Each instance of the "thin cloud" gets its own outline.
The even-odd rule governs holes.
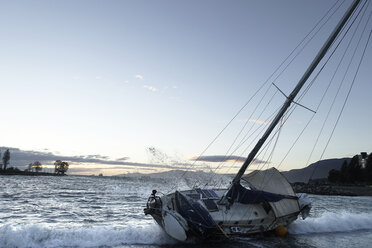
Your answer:
[[[127,166],[117,166],[113,167],[96,167],[92,168],[82,167],[77,167],[69,168],[68,172],[71,173],[75,174],[84,173],[90,173],[94,174],[100,171],[111,170],[129,170],[133,169],[133,167]],[[157,171],[156,169],[152,168],[141,168],[142,171]]]
[[[193,157],[188,160],[197,161],[214,162],[244,162],[245,160],[245,158],[244,157],[236,156],[232,156],[214,155],[210,155],[212,156],[207,156]]]
[[[97,159],[106,160],[110,158],[107,156],[105,156],[97,154],[96,155],[92,155],[80,156],[80,157],[88,159]]]
[[[261,120],[250,119],[249,122],[258,124],[262,125],[266,125],[269,123],[267,121]]]
[[[157,88],[154,87],[149,85],[144,85],[143,87],[147,89],[148,90],[155,92],[157,91]]]
[[[153,168],[176,169],[188,169],[191,165],[182,163],[174,162],[171,164],[140,163],[134,162],[128,162],[129,157],[125,157],[114,160],[109,159],[109,157],[96,154],[92,155],[78,156],[64,156],[55,154],[50,152],[30,151],[22,150],[18,148],[0,147],[0,150],[4,152],[7,149],[9,149],[11,156],[10,167],[14,166],[24,170],[30,162],[38,161],[45,165],[52,164],[57,160],[61,160],[66,161],[70,163],[70,165],[80,165],[84,164],[88,169],[90,164],[115,165],[121,168],[128,168],[126,167],[135,168]],[[73,171],[72,168],[75,168],[70,166],[69,171]]]
[[[136,76],[135,74],[135,78],[139,80],[144,80],[144,78],[141,74],[137,74]]]
[[[124,157],[116,159],[116,161],[124,161],[129,160],[129,157]]]

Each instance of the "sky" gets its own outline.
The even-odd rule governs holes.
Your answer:
[[[21,167],[38,159],[51,168],[54,160],[60,158],[70,161],[70,173],[112,175],[137,172],[148,173],[172,169],[214,169],[222,159],[242,126],[247,122],[246,130],[267,127],[265,115],[251,114],[265,91],[260,92],[207,151],[202,152],[218,134],[332,6],[344,3],[275,83],[286,95],[290,92],[351,2],[330,0],[298,1],[294,0],[266,1],[143,1],[1,1],[0,16],[0,104],[1,108],[0,135],[1,152],[11,147],[16,155],[10,165]],[[313,153],[311,153],[329,107],[342,79],[342,72],[337,74],[324,101],[325,108],[319,110],[289,156],[279,164],[312,115],[311,111],[298,107],[285,124],[280,134],[274,154],[271,158],[264,152],[256,159],[256,167],[265,163],[271,166],[280,165],[280,170],[301,168],[319,159],[352,156],[361,152],[372,152],[371,111],[372,102],[371,93],[372,44],[368,46],[350,95],[338,125],[326,150],[324,148],[344,101],[372,25],[367,19],[372,7],[369,5],[355,36],[362,34],[361,29],[366,25],[358,51],[332,112]],[[329,62],[300,103],[314,110],[332,76],[347,41],[345,37],[345,43]],[[233,154],[238,163],[229,162],[216,172],[234,173],[250,150],[246,143]],[[270,87],[261,107],[275,94],[267,110],[269,116],[286,99],[275,87]],[[202,162],[194,162],[201,153],[205,156]],[[352,57],[352,46],[346,58]],[[347,66],[346,61],[341,67],[344,71]]]

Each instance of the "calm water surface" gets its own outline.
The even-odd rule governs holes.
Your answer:
[[[312,216],[304,220],[298,220],[289,227],[289,234],[286,238],[268,237],[256,237],[200,244],[196,243],[181,244],[167,236],[154,222],[152,218],[143,214],[143,209],[148,196],[153,188],[161,192],[166,192],[174,185],[174,181],[162,179],[98,177],[66,176],[62,177],[0,176],[0,248],[12,247],[113,247],[118,248],[135,247],[211,247],[215,248],[224,247],[230,248],[237,247],[371,247],[372,239],[372,197],[311,196],[313,203]]]

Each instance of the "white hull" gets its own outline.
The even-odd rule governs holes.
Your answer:
[[[244,204],[236,202],[231,205],[227,204],[219,204],[220,200],[228,189],[220,189],[216,190],[208,190],[215,193],[213,197],[205,198],[195,190],[183,191],[170,194],[159,198],[161,201],[161,206],[159,205],[151,211],[146,214],[151,214],[158,223],[164,229],[167,234],[176,239],[182,241],[189,239],[199,238],[203,239],[208,238],[215,238],[237,236],[244,236],[257,233],[262,233],[271,231],[280,226],[287,226],[295,220],[301,212],[298,199],[284,199],[280,201],[286,201],[297,206],[296,210],[283,216],[277,216],[271,203],[265,202],[254,204]],[[199,227],[195,227],[194,222],[187,217],[183,216],[177,206],[176,194],[186,195],[189,199],[191,198],[207,211],[215,224],[215,228],[210,228],[203,233],[203,231],[197,230]],[[200,223],[200,230],[206,226]]]

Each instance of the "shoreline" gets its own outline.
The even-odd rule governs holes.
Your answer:
[[[60,174],[44,172],[31,172],[21,171],[9,170],[3,171],[5,170],[0,170],[0,175],[16,175],[33,176],[65,176],[64,174]]]
[[[296,184],[296,183],[292,185],[292,186],[296,194],[297,193],[303,193],[319,195],[325,195],[348,196],[372,196],[372,185],[365,185],[367,186],[359,185],[342,185],[320,184],[316,185],[312,184]]]

